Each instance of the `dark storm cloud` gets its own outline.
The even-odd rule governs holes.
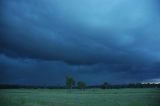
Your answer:
[[[100,84],[105,81],[107,81],[110,83],[124,83],[137,82],[141,82],[150,79],[152,80],[156,78],[159,78],[158,71],[152,71],[151,73],[151,69],[157,69],[158,66],[154,64],[154,67],[152,64],[144,69],[144,67],[140,66],[133,66],[121,64],[114,65],[108,64],[104,64],[84,65],[70,66],[65,63],[57,61],[38,61],[33,59],[25,58],[16,58],[18,59],[8,57],[1,53],[0,58],[0,69],[1,67],[0,73],[1,71],[0,78],[0,85],[1,83],[14,84],[23,84],[32,85],[30,84],[39,85],[64,85],[65,83],[65,77],[69,75],[74,76],[74,77],[77,81],[82,80],[86,82],[87,84],[91,85],[96,84]],[[157,68],[152,68],[155,67]]]
[[[39,85],[57,85],[64,84],[65,76],[70,75],[72,75],[72,71],[71,68],[64,63],[60,62],[44,61],[39,61],[31,59],[25,58],[17,58],[19,59],[10,58],[2,54],[0,56],[0,60],[1,66],[0,64],[1,70],[0,79],[0,83],[18,84],[25,84],[32,85],[30,84]],[[64,67],[61,67],[62,66]]]
[[[99,78],[99,82],[105,80],[115,81],[121,79],[121,82],[140,81],[148,79],[160,78],[159,69],[158,65],[160,61],[159,49],[160,41],[160,29],[159,31],[160,23],[159,4],[157,0],[136,0],[132,1],[122,0],[68,0],[70,1],[62,0],[26,0],[28,1],[22,0],[21,1],[15,0],[2,0],[0,6],[0,48],[1,58],[5,57],[5,61],[1,61],[1,65],[0,67],[3,75],[12,75],[6,73],[14,72],[19,69],[17,73],[21,73],[23,77],[19,78],[19,77],[13,79],[22,79],[22,83],[27,80],[25,78],[33,79],[39,71],[39,77],[46,74],[51,79],[51,74],[58,80],[57,76],[59,76],[62,72],[64,77],[67,73],[64,69],[71,70],[82,65],[78,71],[74,71],[68,74],[73,74],[79,79],[83,77],[84,79],[89,80],[89,75],[91,79],[95,77]],[[51,71],[58,67],[62,67],[61,71]],[[15,60],[12,64],[13,67],[9,69],[11,60]],[[28,70],[32,70],[31,72],[25,71],[19,71],[22,70]],[[25,73],[29,73],[26,78]],[[49,70],[46,72],[41,70]],[[125,81],[122,81],[123,77]],[[9,61],[6,60],[8,57]],[[33,70],[35,70],[33,74]]]
[[[106,63],[120,63],[128,61],[134,61],[134,58],[137,57],[141,60],[148,59],[148,55],[144,57],[141,53],[146,48],[146,44],[150,41],[155,41],[156,38],[150,36],[154,31],[156,29],[151,29],[150,34],[146,36],[146,28],[152,27],[159,27],[152,24],[154,17],[149,15],[156,15],[152,13],[153,10],[149,4],[146,4],[150,1],[146,1],[146,3],[140,2],[142,4],[138,6],[136,13],[134,9],[130,8],[126,5],[131,5],[130,2],[126,2],[127,4],[122,3],[118,1],[113,1],[116,3],[101,1],[109,5],[106,3],[111,3],[113,6],[106,7],[102,8],[98,8],[95,10],[91,10],[96,6],[96,0],[92,3],[89,3],[92,1],[84,1],[80,2],[71,0],[71,2],[61,1],[45,1],[42,0],[38,1],[18,1],[20,2],[12,1],[3,1],[2,10],[2,17],[1,22],[3,26],[1,33],[1,44],[2,48],[7,49],[16,53],[19,55],[34,58],[38,58],[46,60],[59,60],[74,64],[86,64],[103,62]],[[118,19],[113,12],[117,13],[121,7],[121,15],[120,13]],[[77,7],[78,3],[85,3],[84,7],[79,6]],[[158,28],[155,33],[151,36],[157,36],[158,32]],[[141,31],[137,32],[134,31],[141,27]],[[138,10],[145,11],[142,15]],[[124,10],[125,8],[129,8],[129,11]],[[138,2],[132,2],[136,5]],[[149,46],[155,46],[153,43]],[[126,22],[122,21],[126,18]],[[114,22],[114,21],[118,21],[118,24]],[[90,8],[86,7],[90,5]],[[122,8],[123,4],[125,6]],[[143,26],[148,24],[148,26]],[[108,9],[107,11],[104,9]],[[146,10],[150,10],[149,12]],[[40,4],[45,3],[42,5]]]

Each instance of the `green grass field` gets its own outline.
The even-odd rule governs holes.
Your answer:
[[[28,89],[4,89],[0,90],[0,106],[160,106],[160,89],[108,89],[104,90],[100,89],[89,89],[84,91],[80,90],[69,90],[61,89],[57,90],[49,89],[32,89],[34,90]]]

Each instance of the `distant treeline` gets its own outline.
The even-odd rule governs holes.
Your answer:
[[[105,84],[100,85],[86,86],[87,89],[97,88],[106,89],[113,89],[128,88],[160,88],[160,84],[149,84],[151,83],[145,84],[138,83],[134,84],[124,84],[114,85],[103,83]],[[14,85],[4,84],[0,84],[0,89],[19,89],[23,88],[26,89],[67,89],[67,87],[65,86],[41,86],[25,85]],[[73,86],[73,89],[77,89],[79,88],[75,86],[74,88]]]
[[[15,85],[7,84],[0,84],[0,89],[17,89],[21,88],[30,89],[63,89],[66,87],[64,86],[40,86],[36,85],[38,86],[32,85],[19,85],[13,84]]]
[[[148,83],[146,84],[138,83],[124,84],[119,84],[115,85],[107,84],[104,83],[103,85],[95,86],[89,86],[89,88],[96,88],[109,89],[114,89],[127,88],[160,88],[160,84],[154,84]]]

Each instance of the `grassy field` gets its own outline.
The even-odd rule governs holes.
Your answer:
[[[104,90],[100,89],[91,89],[83,91],[81,90],[69,90],[61,89],[57,90],[41,89],[32,89],[34,90],[28,89],[3,89],[1,90],[0,91],[0,106],[160,106],[160,89],[108,89]]]

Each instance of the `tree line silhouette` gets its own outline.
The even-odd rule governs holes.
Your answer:
[[[0,89],[18,89],[22,88],[31,89],[89,89],[94,88],[109,89],[113,89],[128,88],[160,88],[160,83],[156,84],[157,83],[138,83],[122,84],[118,84],[116,85],[110,84],[107,82],[102,83],[104,84],[96,85],[89,85],[88,87],[84,81],[78,81],[77,84],[73,77],[69,76],[67,76],[66,79],[66,85],[62,86],[45,86],[47,85],[43,86],[27,85],[20,85],[16,84],[18,85],[13,84],[15,85],[9,84],[0,84]]]
[[[78,86],[73,86],[72,89],[89,89],[94,88],[109,89],[113,89],[128,88],[160,88],[160,84],[149,84],[151,83],[145,84],[137,83],[127,84],[123,84],[111,85],[113,84],[106,85],[108,86],[101,84],[103,85],[91,85],[87,86],[85,85],[81,82],[80,82],[76,85]],[[52,85],[47,86],[43,86],[27,85],[20,85],[16,84],[18,85],[14,84],[15,85],[9,84],[0,84],[0,89],[18,89],[22,88],[31,89],[71,89],[65,86],[50,86]]]

